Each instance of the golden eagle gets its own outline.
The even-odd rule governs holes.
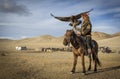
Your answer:
[[[70,22],[70,24],[68,25],[73,26],[75,27],[81,23],[81,21],[77,19],[80,19],[82,14],[88,13],[94,9],[92,9],[90,10],[85,12],[79,13],[81,14],[74,15],[67,17],[60,17],[54,16],[51,12],[51,16],[52,16],[57,19],[61,21]]]

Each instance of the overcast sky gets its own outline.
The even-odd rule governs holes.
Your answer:
[[[113,33],[120,32],[120,0],[0,0],[0,37],[2,38],[7,37],[5,38],[19,39],[23,38],[30,37],[38,36],[47,34],[55,36],[63,36],[66,30],[67,29],[71,29],[71,28],[68,24],[70,23],[66,22],[62,22],[56,19],[54,19],[51,15],[50,17],[50,13],[52,13],[57,16],[69,16],[81,13],[82,12],[87,11],[93,8],[94,10],[89,14],[91,22],[93,27],[92,31],[98,31],[108,33]]]

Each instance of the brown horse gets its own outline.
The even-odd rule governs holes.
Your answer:
[[[85,74],[86,74],[85,63],[85,59],[84,61],[85,52],[84,41],[81,36],[80,38],[79,36],[79,43],[78,40],[78,36],[72,31],[74,30],[67,30],[64,36],[63,44],[66,46],[70,44],[71,42],[72,46],[72,50],[74,58],[73,67],[71,71],[71,73],[75,73],[76,66],[77,62],[78,56],[81,56],[81,59],[83,71],[81,71]],[[96,41],[94,40],[91,41],[95,44],[94,45],[92,48],[92,54],[87,55],[89,56],[89,64],[88,71],[91,70],[91,61],[92,59],[93,57],[94,65],[94,72],[98,71],[97,70],[97,63],[100,67],[101,65],[101,64],[98,58],[98,45]],[[92,58],[90,57],[92,56]]]

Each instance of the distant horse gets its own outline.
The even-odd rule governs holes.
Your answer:
[[[77,62],[78,56],[81,56],[82,68],[83,68],[82,73],[85,74],[86,74],[85,64],[85,60],[84,59],[85,53],[84,40],[83,40],[81,35],[79,38],[79,43],[78,40],[78,36],[74,33],[75,32],[71,30],[67,30],[64,36],[63,44],[66,46],[71,43],[73,47],[72,46],[72,50],[74,58],[73,67],[71,71],[72,74],[75,73],[76,66]],[[101,65],[101,64],[98,58],[98,45],[96,41],[94,40],[92,40],[92,41],[94,45],[92,48],[92,54],[89,54],[89,64],[88,71],[91,70],[91,59],[92,61],[91,56],[92,56],[94,63],[94,72],[98,71],[97,70],[97,63],[100,67]]]

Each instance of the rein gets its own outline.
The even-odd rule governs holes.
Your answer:
[[[72,32],[70,36],[66,37],[68,36],[65,37],[66,41],[68,44],[67,43],[68,49],[70,47],[70,43],[71,43],[73,47],[77,49],[81,47],[81,44],[79,40],[78,41],[79,37],[78,38],[74,32]],[[82,41],[81,40],[81,42],[82,42]]]
[[[70,42],[70,38],[72,37],[66,37],[64,38],[68,41],[66,42]]]
[[[66,41],[67,39],[68,45],[67,45],[69,49],[70,47],[70,38],[72,37],[65,37]]]
[[[74,48],[78,49],[80,46],[77,42],[76,38],[77,38],[75,34],[73,33],[70,37],[70,41]]]

